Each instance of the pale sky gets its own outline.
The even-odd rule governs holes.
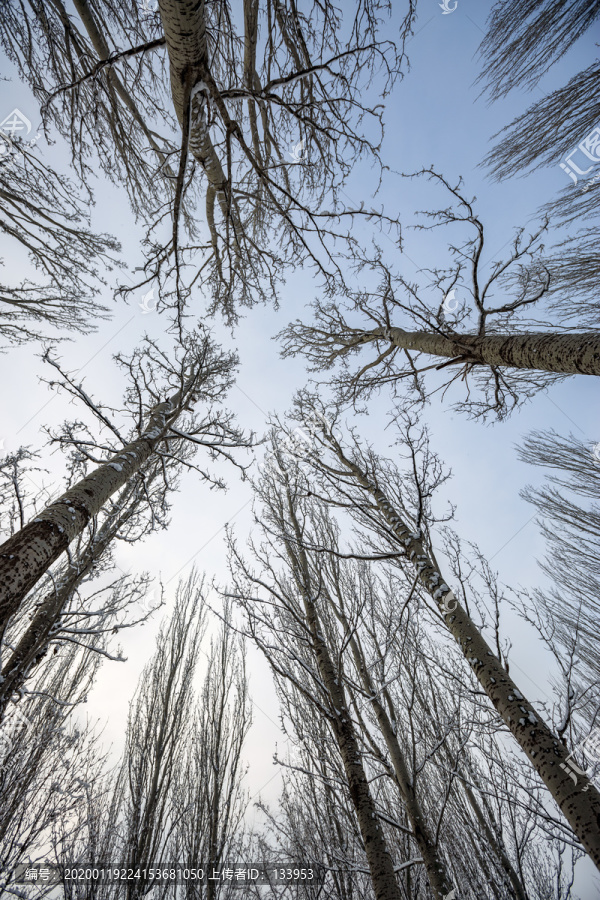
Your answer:
[[[408,45],[411,69],[386,101],[386,134],[381,157],[392,170],[410,172],[432,164],[452,181],[462,174],[467,196],[477,195],[477,208],[488,229],[488,261],[495,259],[512,237],[513,228],[533,220],[537,209],[564,187],[566,176],[556,163],[524,178],[516,176],[500,184],[493,184],[478,165],[490,147],[491,136],[546,92],[558,86],[594,59],[593,37],[586,37],[559,63],[531,94],[512,92],[506,100],[487,106],[474,82],[480,70],[476,55],[491,3],[459,0],[455,12],[444,16],[437,0],[421,0],[415,36]],[[432,445],[454,474],[441,499],[451,499],[458,506],[454,526],[464,541],[477,541],[503,581],[515,587],[533,588],[543,582],[535,560],[543,555],[544,544],[532,519],[534,511],[519,498],[519,490],[542,475],[517,460],[515,446],[533,428],[552,428],[597,443],[600,439],[597,398],[591,378],[573,377],[530,402],[506,422],[492,426],[469,421],[435,399],[422,416],[431,428]],[[227,577],[223,527],[230,522],[241,545],[251,525],[250,490],[232,467],[219,467],[230,485],[227,493],[211,491],[190,474],[183,475],[181,489],[172,499],[171,526],[137,545],[119,549],[116,558],[123,570],[147,571],[164,582],[170,602],[178,577],[187,575],[192,564],[223,583]],[[307,273],[289,273],[278,312],[261,306],[249,311],[233,337],[216,321],[215,330],[225,347],[237,346],[241,359],[240,375],[228,401],[243,428],[263,433],[269,413],[289,409],[294,391],[307,383],[302,360],[281,360],[273,336],[292,319],[303,315],[316,290]],[[35,356],[39,348],[32,344],[0,355],[0,378],[3,385],[0,437],[9,451],[23,444],[42,451],[42,463],[54,473],[62,471],[62,459],[45,446],[41,427],[77,414],[37,380],[45,367]],[[108,289],[102,300],[115,312],[111,321],[100,323],[98,332],[63,344],[58,351],[66,368],[84,375],[87,392],[118,406],[123,386],[110,354],[131,351],[143,333],[163,335],[166,321],[155,312],[143,314],[137,297],[114,303]],[[141,669],[152,654],[158,618],[147,626],[119,633],[127,663],[105,663],[86,708],[90,717],[106,720],[105,739],[121,750],[129,702]],[[275,803],[281,779],[272,761],[276,741],[283,745],[268,667],[253,648],[249,648],[251,689],[256,719],[245,752],[251,766],[248,783],[251,792]],[[124,193],[98,179],[93,229],[114,233],[123,244],[124,280],[142,263],[141,230],[134,222]],[[522,623],[506,613],[505,627],[512,640],[512,675],[532,702],[550,696],[548,661]],[[0,120],[16,106],[30,118],[35,129],[40,119],[33,99],[6,63],[2,73],[13,80],[0,83]],[[384,430],[392,403],[385,393],[369,404],[368,436],[382,455],[392,454],[393,429]],[[415,189],[390,172],[380,198],[390,213],[412,214]],[[417,266],[436,266],[431,245],[412,233],[403,271],[411,278]],[[357,165],[346,191],[353,203],[370,205],[371,171]],[[53,164],[67,161],[60,143],[49,149],[42,139],[38,151]],[[17,263],[6,245],[0,252],[10,272]],[[442,230],[437,237],[441,253],[447,248]],[[357,425],[367,434],[367,420],[358,417]],[[579,877],[594,870],[584,862]],[[19,273],[27,274],[26,262],[19,261]],[[414,205],[426,209],[426,199]]]

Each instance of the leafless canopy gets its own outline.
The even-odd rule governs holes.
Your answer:
[[[76,0],[76,16],[58,0],[46,5],[36,1],[26,9],[2,9],[0,31],[4,45],[41,103],[46,127],[53,126],[70,143],[75,171],[87,178],[96,155],[107,177],[126,187],[135,211],[149,224],[143,285],[158,277],[161,284],[161,303],[177,306],[179,324],[192,289],[209,288],[212,304],[234,320],[237,302],[248,305],[261,298],[277,299],[277,286],[287,265],[310,265],[328,287],[343,274],[333,255],[336,237],[352,247],[351,227],[357,216],[385,216],[372,210],[347,208],[340,199],[340,189],[357,160],[366,157],[380,167],[381,109],[375,98],[384,96],[401,72],[415,12],[414,2],[408,0],[395,32],[383,24],[392,12],[388,0],[370,0],[342,13],[331,3],[310,3],[302,10],[293,2],[246,2],[242,18],[227,0],[201,5],[192,13],[186,5],[161,0],[160,13],[145,15],[124,0]],[[205,197],[205,226],[198,223],[195,208],[199,197]],[[164,241],[164,226],[171,217],[171,240]],[[165,50],[169,57],[171,85],[166,78]]]
[[[315,301],[313,323],[294,322],[282,334],[285,355],[303,355],[314,371],[335,369],[333,380],[339,401],[356,402],[389,385],[396,396],[405,387],[420,402],[439,390],[444,397],[450,385],[454,386],[451,397],[459,397],[457,405],[476,415],[498,414],[501,418],[515,405],[561,376],[546,372],[509,369],[476,361],[472,343],[491,335],[512,335],[550,327],[547,300],[552,282],[544,256],[543,239],[549,224],[544,220],[528,234],[523,228],[516,231],[509,250],[493,264],[485,263],[486,229],[473,204],[465,195],[460,182],[454,186],[431,168],[416,174],[442,187],[451,200],[448,207],[420,214],[425,218],[414,227],[424,232],[443,227],[448,233],[447,266],[422,269],[414,282],[387,263],[381,251],[372,259],[365,253],[355,264],[362,281],[374,286],[350,291],[344,301]],[[422,351],[402,347],[404,334],[434,348],[436,337],[448,338],[457,351],[442,362]],[[372,346],[373,352],[354,369],[351,358],[367,353]],[[558,287],[554,295],[556,306],[560,303]]]
[[[107,280],[107,271],[114,267],[119,246],[116,240],[105,234],[94,234],[89,228],[89,204],[78,196],[75,185],[42,162],[35,148],[24,148],[15,138],[12,155],[0,162],[0,230],[10,248],[11,274],[9,280],[0,282],[0,340],[18,344],[44,336],[59,339],[65,331],[85,333],[94,327],[94,319],[108,318],[108,310],[97,297]],[[30,266],[34,266],[39,280],[32,281],[21,273]]]

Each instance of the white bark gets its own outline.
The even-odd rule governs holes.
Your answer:
[[[136,474],[152,455],[172,424],[181,415],[183,403],[196,378],[191,378],[181,390],[168,400],[157,405],[152,412],[147,427],[138,439],[129,444],[109,461],[101,465],[48,506],[21,530],[15,534],[0,547],[0,635],[4,632],[11,617],[16,613],[23,598],[67,547],[72,539],[81,533],[91,518],[99,513],[108,499]]]

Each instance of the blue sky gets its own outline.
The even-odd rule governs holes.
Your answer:
[[[547,91],[560,85],[594,58],[594,41],[588,35],[528,94],[517,92],[490,106],[479,94],[477,51],[491,4],[459,0],[455,12],[444,16],[436,0],[422,0],[414,38],[409,42],[410,71],[386,101],[386,132],[381,156],[393,171],[411,172],[432,164],[452,181],[463,175],[466,196],[478,195],[477,207],[488,229],[489,263],[511,239],[514,228],[534,220],[537,209],[564,187],[566,176],[556,163],[523,178],[521,172],[499,185],[490,181],[479,164],[489,148],[492,135]],[[597,394],[592,380],[577,376],[541,394],[501,425],[475,423],[434,401],[422,414],[431,429],[433,445],[454,476],[444,493],[458,506],[454,526],[464,540],[476,540],[503,580],[515,587],[533,587],[541,583],[536,560],[544,549],[529,506],[519,498],[519,490],[541,475],[517,460],[515,446],[533,428],[552,428],[594,442],[600,441]],[[191,563],[221,581],[227,577],[223,527],[229,521],[242,543],[251,525],[250,490],[231,469],[223,470],[230,485],[227,494],[213,492],[186,474],[173,504],[171,528],[134,547],[120,550],[116,558],[123,569],[147,570],[164,581],[172,598],[177,576],[188,574]],[[241,322],[234,337],[216,321],[215,330],[225,345],[238,347],[242,370],[229,402],[245,429],[263,432],[269,412],[287,410],[294,392],[307,382],[301,360],[281,360],[274,336],[290,319],[309,314],[305,308],[315,295],[315,287],[306,273],[293,273],[282,290],[280,311],[256,306]],[[3,395],[0,437],[9,451],[23,443],[42,450],[43,463],[54,473],[61,472],[61,460],[43,446],[42,424],[55,424],[75,412],[37,380],[43,369],[33,346],[12,349],[0,358]],[[131,351],[146,329],[152,335],[164,334],[165,322],[157,313],[143,314],[137,296],[115,304],[108,289],[103,300],[115,311],[112,320],[101,324],[97,333],[63,344],[59,351],[67,368],[85,374],[87,391],[118,405],[122,387],[110,354]],[[127,664],[105,664],[88,704],[88,715],[109,720],[104,737],[120,750],[129,702],[140,670],[151,655],[157,622],[121,635]],[[271,758],[279,736],[275,701],[265,664],[251,651],[251,692],[256,704],[256,723],[248,744],[250,790],[274,802],[280,781]],[[99,179],[93,225],[96,230],[113,232],[122,242],[127,275],[142,263],[141,229],[134,224],[124,194]],[[506,626],[512,640],[513,675],[532,701],[549,695],[548,661],[521,623],[507,613]],[[389,453],[394,434],[386,428],[391,401],[384,394],[369,404],[368,436],[384,455]],[[0,83],[0,119],[17,105],[37,125],[34,101],[7,68],[5,72],[13,81]],[[390,171],[380,196],[389,212],[411,213],[415,189]],[[403,271],[411,278],[415,267],[436,265],[434,245],[413,235]],[[369,204],[373,173],[363,164],[353,171],[346,192],[353,202]],[[46,147],[41,141],[40,152],[52,162],[62,159],[62,146]],[[15,265],[9,252],[2,251],[8,269]],[[442,231],[437,237],[441,253],[446,249]],[[21,260],[18,275],[26,272]]]

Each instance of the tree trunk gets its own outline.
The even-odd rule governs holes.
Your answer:
[[[451,890],[452,886],[446,873],[446,867],[439,855],[437,846],[431,835],[411,778],[405,764],[404,756],[391,721],[383,705],[378,698],[379,691],[374,688],[364,657],[362,650],[356,637],[351,637],[349,643],[361,681],[369,699],[388,750],[396,780],[417,846],[419,850],[435,900],[443,900]],[[339,618],[349,634],[353,633],[343,612]],[[389,702],[388,690],[384,687],[381,692]]]
[[[169,59],[171,90],[175,113],[183,130],[186,113],[190,117],[189,138],[189,150],[205,172],[210,186],[207,195],[207,209],[208,223],[212,233],[214,229],[214,198],[218,199],[224,219],[228,219],[228,204],[224,189],[227,179],[210,137],[207,118],[208,97],[205,93],[209,76],[206,31],[206,13],[204,0],[159,0],[159,6]]]
[[[30,623],[2,669],[0,681],[0,723],[13,694],[20,689],[28,677],[30,669],[38,662],[45,653],[54,628],[74,591],[108,547],[120,527],[132,513],[130,504],[131,492],[127,491],[123,504],[118,499],[117,504],[121,506],[121,512],[112,517],[101,526],[93,542],[79,555],[73,561],[65,573],[47,594],[37,608]]]
[[[306,556],[302,548],[301,531],[295,511],[294,502],[288,486],[286,490],[288,509],[296,537],[296,546],[287,548],[294,572],[294,577],[302,597],[308,629],[320,676],[328,695],[332,710],[332,726],[343,763],[351,799],[356,815],[367,859],[376,900],[403,900],[395,874],[393,861],[389,853],[366,775],[356,734],[348,706],[343,686],[336,672],[312,596],[310,570]]]
[[[450,632],[457,642],[483,689],[550,792],[579,840],[600,870],[600,794],[585,775],[575,773],[567,761],[569,755],[564,744],[548,727],[520,692],[467,613],[460,605],[445,582],[436,564],[430,556],[419,534],[411,533],[385,495],[356,464],[346,458],[339,447],[335,450],[339,459],[374,500],[394,534],[417,570],[420,583],[436,602]]]
[[[81,533],[91,518],[99,513],[109,498],[127,483],[151,456],[168,428],[181,412],[179,392],[173,398],[158,405],[151,414],[148,426],[139,438],[128,445],[108,462],[101,465],[48,506],[22,529],[0,546],[0,636],[2,636],[11,617],[16,613],[23,598],[56,560],[74,538]]]
[[[369,787],[352,721],[348,709],[344,690],[337,677],[335,668],[324,640],[314,605],[305,592],[304,603],[320,675],[328,692],[335,715],[333,729],[343,762],[351,798],[356,814],[368,862],[376,900],[401,900],[401,893],[395,877],[393,862],[388,850]]]
[[[48,593],[34,615],[33,619],[2,670],[2,678],[0,684],[0,721],[1,723],[13,695],[22,687],[28,676],[31,668],[41,659],[46,652],[52,630],[74,589],[93,564],[93,558],[82,569],[70,573],[59,587]]]
[[[364,344],[384,338],[396,347],[476,365],[501,366],[566,374],[600,375],[600,333],[596,332],[573,334],[532,333],[508,335],[492,334],[481,337],[465,334],[449,336],[432,332],[409,332],[393,327],[388,329],[380,328],[364,333],[359,342]]]

